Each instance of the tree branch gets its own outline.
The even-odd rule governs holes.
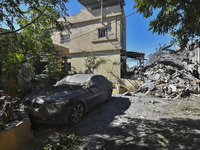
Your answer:
[[[184,3],[186,3],[194,5],[199,5],[200,7],[200,2],[196,2],[188,0],[183,0]]]
[[[43,15],[47,8],[48,4],[47,4],[43,12],[40,13],[42,14],[40,14],[33,20],[29,23],[22,27],[14,31],[6,32],[0,33],[0,35],[5,35],[15,33],[27,27],[32,24],[37,20]]]

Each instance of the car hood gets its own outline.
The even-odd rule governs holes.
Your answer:
[[[86,92],[87,91],[82,88],[78,87],[77,88],[73,87],[52,87],[45,90],[39,91],[38,93],[34,93],[29,96],[24,100],[27,101],[31,101],[33,103],[38,103],[40,104],[53,102],[65,100],[69,100],[79,96]]]

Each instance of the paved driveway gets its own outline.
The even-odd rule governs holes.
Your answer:
[[[140,150],[148,149],[146,150],[165,149],[193,149],[195,150],[200,149],[199,143],[200,139],[200,101],[195,98],[188,100],[169,100],[146,96],[143,94],[137,94],[133,96],[128,96],[114,95],[111,101],[102,104],[86,114],[81,122],[74,126],[66,125],[57,127],[60,132],[69,134],[70,133],[74,133],[85,143],[79,148],[90,150],[98,149],[113,150],[131,150],[135,149]],[[36,131],[41,133],[46,131],[40,129]],[[47,129],[46,125],[44,129]]]

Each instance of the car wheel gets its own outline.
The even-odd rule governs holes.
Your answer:
[[[77,103],[73,106],[70,118],[71,123],[74,124],[78,123],[82,118],[84,113],[84,105],[80,102]]]
[[[112,90],[109,90],[107,97],[107,100],[110,101],[112,97]]]

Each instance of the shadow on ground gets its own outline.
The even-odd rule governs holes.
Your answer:
[[[123,150],[143,150],[168,149],[166,150],[173,149],[181,149],[188,150],[193,149],[195,150],[200,149],[199,143],[200,139],[200,120],[182,119],[177,118],[171,119],[161,119],[158,121],[149,120],[132,118],[128,118],[128,122],[125,122],[118,126],[114,126],[109,133],[105,132],[106,133],[97,133],[93,136],[91,136],[89,140],[92,140],[92,142],[85,146],[85,149],[94,149]],[[84,135],[87,136],[89,135]]]
[[[200,120],[198,120],[175,118],[155,120],[151,120],[134,118],[125,114],[125,111],[132,105],[128,98],[113,97],[112,101],[104,103],[86,114],[81,122],[74,126],[68,125],[56,126],[58,125],[45,126],[45,124],[43,129],[40,127],[34,131],[40,133],[45,132],[52,132],[57,131],[57,132],[69,134],[74,133],[82,140],[84,144],[81,149],[90,150],[96,149],[115,150],[140,150],[171,149],[196,150],[200,149],[199,143],[200,139]]]
[[[63,125],[44,124],[38,123],[33,123],[32,121],[32,128],[34,132],[35,136],[38,136],[49,133],[50,132],[58,130],[64,130],[69,132],[70,133],[74,133],[78,132],[80,134],[78,135],[83,135],[86,133],[93,133],[93,129],[96,133],[96,128],[101,128],[110,124],[116,116],[123,115],[126,110],[128,109],[131,104],[131,103],[128,98],[114,97],[113,97],[111,101],[107,101],[98,106],[87,113],[84,116],[81,121],[81,122],[76,125],[69,125],[71,124]]]

